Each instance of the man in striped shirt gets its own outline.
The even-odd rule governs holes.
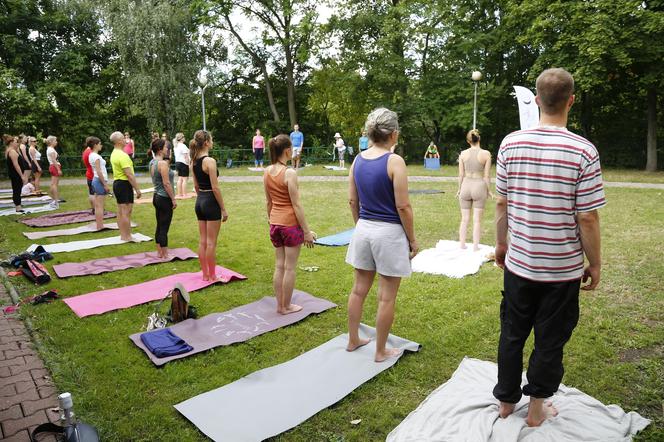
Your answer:
[[[501,309],[501,331],[498,354],[498,381],[492,393],[500,402],[500,416],[504,418],[511,414],[523,394],[530,396],[527,424],[535,427],[558,413],[552,404],[543,402],[557,391],[563,375],[563,347],[570,338],[579,318],[579,289],[582,282],[590,282],[581,289],[592,290],[599,284],[601,262],[598,208],[605,205],[598,151],[590,142],[566,129],[568,113],[574,101],[574,80],[566,70],[557,68],[545,70],[537,79],[537,103],[540,109],[540,127],[511,133],[502,141],[497,157],[496,182],[497,199],[496,216],[496,262],[504,271],[504,288]],[[523,346],[534,327],[535,343],[529,361],[527,372],[528,383],[521,389]],[[589,263],[584,270],[584,254]]]

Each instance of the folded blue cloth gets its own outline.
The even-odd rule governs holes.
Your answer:
[[[173,333],[167,328],[154,331],[147,332],[140,335],[141,340],[151,353],[160,358],[182,354],[193,350],[193,348],[182,339]]]

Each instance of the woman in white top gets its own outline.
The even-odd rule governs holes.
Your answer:
[[[110,192],[108,181],[108,176],[106,166],[106,162],[100,154],[103,146],[99,138],[91,136],[86,139],[85,145],[92,150],[89,156],[89,162],[93,171],[92,187],[94,194],[94,206],[96,229],[101,231],[104,227],[104,205],[106,197]]]
[[[340,134],[337,132],[334,137],[335,139],[335,147],[337,150],[337,152],[339,160],[339,167],[341,168],[345,168],[345,162],[344,160],[346,149],[345,143]]]
[[[55,148],[57,145],[57,138],[51,134],[44,141],[47,147],[46,154],[49,165],[49,172],[51,175],[51,182],[49,192],[52,200],[50,204],[53,207],[58,208],[60,203],[58,184],[59,186],[59,180],[62,175],[61,165],[58,160],[58,153]]]
[[[40,184],[40,179],[42,175],[42,170],[40,162],[41,158],[41,154],[38,148],[37,143],[35,137],[29,136],[28,141],[29,145],[28,154],[31,164],[31,169],[34,176],[34,181],[35,193],[41,193]]]
[[[184,143],[185,137],[183,133],[177,133],[175,139],[174,151],[175,161],[175,167],[178,174],[178,179],[176,187],[178,197],[185,197],[186,195],[187,184],[190,171],[189,169],[190,157],[190,152],[188,147]]]

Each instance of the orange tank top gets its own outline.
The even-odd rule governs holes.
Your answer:
[[[299,225],[293,208],[288,189],[288,185],[285,181],[285,174],[286,168],[284,168],[275,176],[270,175],[268,167],[264,173],[264,184],[272,200],[272,208],[270,212],[269,221],[271,225],[292,226]]]

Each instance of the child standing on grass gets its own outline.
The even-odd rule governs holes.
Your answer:
[[[289,136],[281,134],[271,139],[268,144],[270,149],[271,165],[267,167],[264,173],[264,184],[267,206],[267,211],[270,227],[270,238],[275,248],[275,269],[273,277],[273,287],[277,301],[277,312],[284,315],[302,310],[301,306],[291,303],[295,281],[297,262],[303,242],[308,247],[313,247],[314,236],[307,224],[300,199],[298,187],[297,172],[287,166],[288,161],[292,159],[292,145]]]

